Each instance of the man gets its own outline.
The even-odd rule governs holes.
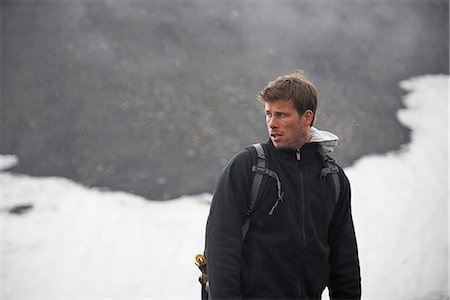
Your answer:
[[[320,299],[324,288],[328,287],[331,299],[360,299],[361,292],[359,262],[350,204],[350,188],[348,180],[342,169],[338,166],[339,190],[338,200],[333,196],[334,191],[331,179],[320,175],[324,167],[324,155],[332,151],[338,139],[333,134],[315,129],[313,125],[317,106],[317,90],[303,73],[299,72],[279,77],[265,87],[258,96],[265,106],[267,128],[270,138],[264,145],[268,165],[280,180],[266,179],[251,217],[248,232],[243,240],[242,226],[247,217],[246,212],[250,198],[254,163],[248,150],[243,150],[231,159],[221,174],[216,185],[206,230],[206,244],[207,268],[209,279],[209,299]]]

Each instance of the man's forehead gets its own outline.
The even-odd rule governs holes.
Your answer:
[[[292,100],[275,100],[277,101],[265,102],[265,107],[266,111],[269,110],[281,110],[279,111],[287,110],[291,110],[295,109],[293,104]]]

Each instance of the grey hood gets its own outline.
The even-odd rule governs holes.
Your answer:
[[[320,151],[322,155],[327,155],[331,153],[337,145],[338,139],[338,137],[334,134],[327,131],[318,130],[317,128],[313,127],[311,127],[311,138],[310,142],[314,142],[319,144],[322,147],[319,147],[319,151]]]

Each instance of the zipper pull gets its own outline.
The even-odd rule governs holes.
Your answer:
[[[301,159],[300,149],[297,149],[296,152],[296,157],[297,161],[300,161]]]

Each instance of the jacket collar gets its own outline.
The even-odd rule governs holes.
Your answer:
[[[281,158],[287,160],[291,160],[295,161],[299,156],[301,161],[308,161],[316,157],[318,153],[319,144],[315,142],[309,143],[304,144],[301,149],[277,149],[273,144],[270,138],[267,143],[271,151]]]
[[[300,159],[305,161],[309,160],[313,158],[319,153],[324,156],[329,154],[334,151],[334,149],[337,145],[338,137],[332,133],[325,131],[319,130],[314,127],[311,127],[311,138],[310,142],[303,145],[301,149],[296,149],[280,150],[275,147],[270,138],[267,143],[272,150],[273,151],[278,154],[281,158],[297,160],[298,154],[296,153],[300,153]]]

